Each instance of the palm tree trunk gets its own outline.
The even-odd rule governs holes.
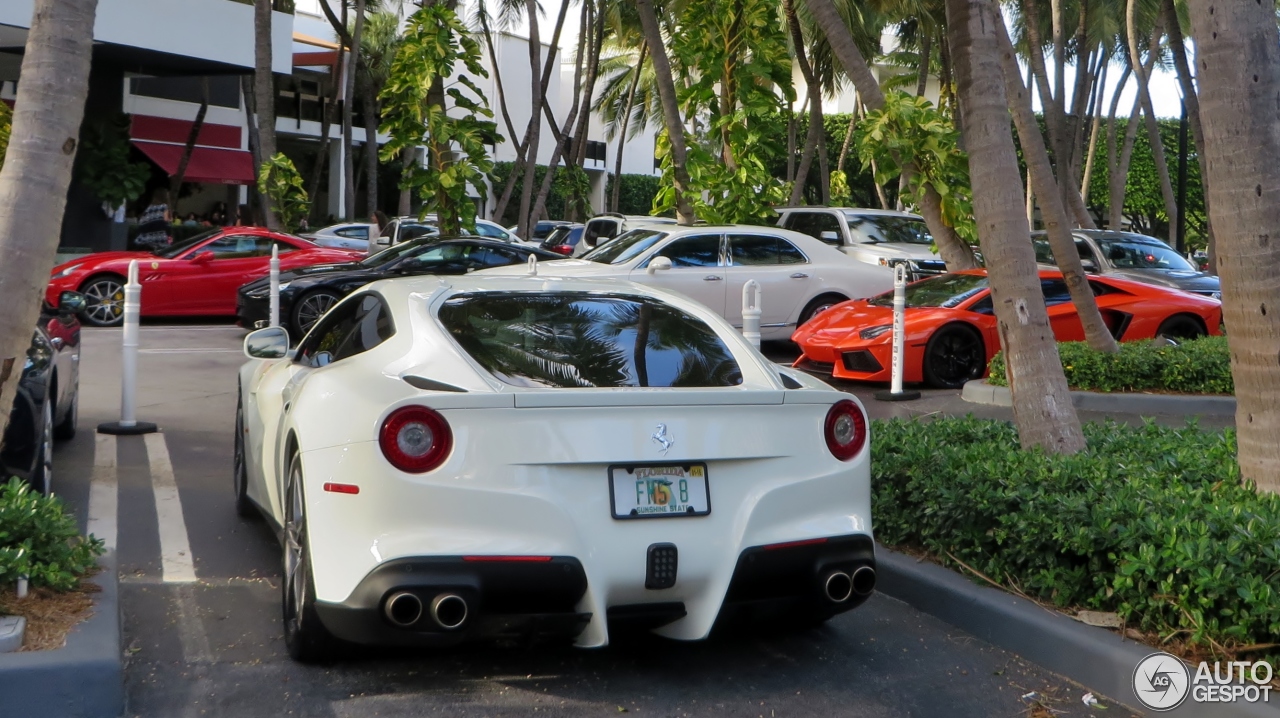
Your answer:
[[[1108,228],[1112,230],[1118,230],[1119,220],[1115,207],[1111,200],[1114,189],[1114,178],[1118,170],[1118,141],[1116,120],[1121,94],[1132,72],[1131,66],[1126,65],[1119,81],[1113,92],[1109,109],[1107,123],[1107,152],[1108,182],[1109,199],[1108,204]]]
[[[993,294],[995,311],[1007,360],[1014,418],[1023,448],[1039,447],[1049,453],[1076,453],[1085,447],[1083,433],[1071,400],[1046,310],[1031,244],[1027,240],[1029,229],[1022,211],[1022,195],[1017,160],[1009,123],[1009,104],[1005,95],[996,34],[1000,16],[992,0],[947,0],[946,5],[960,101],[964,109],[972,185],[986,189],[973,195],[974,210]]]
[[[611,211],[617,212],[619,207],[622,178],[623,157],[634,101],[647,52],[647,44],[642,41],[632,79],[628,91],[623,120],[619,133],[619,140],[616,154],[614,180],[609,206]]]
[[[797,135],[797,124],[793,101],[788,99],[787,130],[787,157],[786,182],[794,182],[796,173],[796,156],[795,158]]]
[[[801,201],[804,189],[807,183],[814,155],[820,143],[823,129],[821,121],[821,89],[812,67],[808,60],[802,31],[795,9],[793,0],[783,0],[783,8],[792,44],[792,48],[796,63],[799,67],[806,84],[807,102],[809,106],[808,127],[800,161],[789,199],[789,205],[798,205]]]
[[[884,95],[832,0],[806,0],[806,4],[828,40],[833,53],[840,62],[861,98],[864,105],[871,109],[880,109],[884,103]],[[927,187],[918,200],[919,208],[939,248],[939,252],[952,271],[977,267],[972,250],[942,218],[940,195],[931,187]],[[913,161],[902,162],[903,175],[912,175],[917,171]]]
[[[366,77],[360,84],[361,103],[365,121],[365,169],[367,198],[366,203],[366,213],[371,219],[380,208],[378,180],[379,163],[378,156],[378,133],[380,109],[370,80]]]
[[[1139,59],[1135,0],[1126,0],[1126,23],[1128,48],[1134,65],[1139,97],[1146,120],[1149,141],[1159,180],[1169,222],[1169,243],[1173,246],[1177,246],[1176,225],[1177,208],[1157,118],[1155,114],[1149,92],[1148,75]],[[1151,41],[1155,46],[1150,56],[1158,57],[1158,45],[1162,30],[1158,27],[1152,31]]]
[[[1083,199],[1087,204],[1102,121],[1102,99],[1106,86],[1109,64],[1106,60],[1108,55],[1104,52],[1103,61],[1095,88],[1095,95],[1093,104],[1091,132],[1085,158],[1085,164],[1082,174],[1081,189],[1080,193]]]
[[[530,212],[532,204],[542,118],[542,106],[545,100],[543,86],[541,81],[542,69],[541,44],[538,23],[538,0],[526,0],[526,7],[529,29],[529,47],[532,88],[532,100],[531,117],[525,145],[525,162],[519,209],[517,235],[522,238],[532,238]]]
[[[1162,4],[1162,13],[1176,70],[1197,155],[1197,161],[1200,168],[1206,216],[1206,233],[1208,242],[1209,268],[1210,273],[1216,273],[1216,242],[1211,218],[1210,195],[1208,188],[1208,172],[1204,142],[1204,133],[1202,125],[1197,91],[1186,53],[1185,44],[1177,12],[1172,0],[1165,0]]]
[[[317,197],[324,169],[329,160],[329,149],[331,142],[330,134],[338,107],[338,103],[332,100],[322,107],[320,144],[308,183],[308,196],[313,200],[311,206],[310,217],[313,226],[319,226],[324,210],[320,202],[313,201]],[[328,90],[331,95],[336,88],[332,84],[332,76],[330,76],[329,86]]]
[[[1280,135],[1277,131],[1275,98],[1280,95],[1280,44],[1271,3],[1210,3],[1200,0],[1189,3],[1197,50],[1199,96],[1213,217],[1217,230],[1225,318],[1237,401],[1236,428],[1241,479],[1254,482],[1261,491],[1280,492],[1280,372],[1275,369],[1280,350],[1280,291],[1280,245],[1269,242],[1280,222]]]
[[[926,92],[930,66],[932,47],[932,31],[926,28],[925,23],[919,25],[921,34],[920,43],[916,93],[916,97],[923,97]]]
[[[681,225],[692,225],[696,219],[688,195],[691,189],[687,166],[687,150],[684,127],[676,95],[673,75],[652,0],[636,0],[636,7],[642,27],[645,40],[650,49],[655,75],[655,80],[663,108],[664,120],[671,152],[677,219]]]
[[[363,28],[365,0],[355,0],[354,29],[348,46],[343,83],[344,88],[342,116],[343,138],[344,203],[346,219],[351,220],[355,219],[356,189],[353,125],[355,94],[355,77],[357,73],[358,55]]]
[[[411,214],[412,202],[411,190],[407,187],[402,187],[400,191],[397,210],[399,216],[407,216]],[[407,169],[408,165],[416,161],[416,151],[412,148],[406,148],[402,154],[402,163]]]
[[[837,171],[843,172],[851,142],[852,135],[855,133],[858,114],[858,110],[856,107],[850,114],[850,119],[842,145],[837,164]]]
[[[1140,117],[1141,107],[1140,99],[1135,96],[1135,101],[1126,125],[1125,135],[1118,162],[1112,166],[1109,178],[1109,203],[1110,215],[1109,228],[1120,232],[1123,228],[1123,211],[1126,194],[1126,183]]]
[[[817,153],[819,170],[819,185],[821,202],[825,205],[831,204],[830,185],[830,179],[829,152],[826,140],[825,121],[820,94],[816,106],[817,106],[817,115],[815,119],[819,129]]]
[[[1042,218],[1052,250],[1091,348],[1108,353],[1119,353],[1118,345],[1102,318],[1070,230],[1069,218],[1054,179],[1051,163],[1032,107],[1031,96],[1022,81],[1016,55],[1003,22],[997,17],[996,36],[1005,85],[1029,177],[1029,184],[1040,198]]]
[[[5,258],[0,264],[0,277],[6,311],[0,313],[0,406],[13,407],[26,356],[56,253],[87,95],[93,32],[97,0],[36,0],[22,64],[8,147],[0,173],[0,250]],[[9,421],[8,408],[0,413],[0,438]]]
[[[582,78],[586,52],[589,43],[593,41],[595,32],[594,25],[596,18],[589,3],[583,3],[584,21],[579,32],[573,83],[573,101],[563,128],[560,132],[549,163],[538,192],[533,208],[532,218],[536,220],[542,217],[558,166],[567,149],[565,140],[569,135],[578,116],[582,94]]]
[[[272,0],[255,0],[255,71],[253,76],[254,114],[256,118],[258,153],[255,175],[262,162],[276,154],[275,115],[275,99],[276,95],[272,67]],[[256,186],[253,191],[259,198],[258,204],[265,224],[269,229],[280,230],[279,222],[269,200],[256,194]]]
[[[598,80],[601,54],[607,25],[602,9],[597,9],[594,13],[594,35],[589,45],[588,59],[586,67],[586,77],[582,90],[583,99],[580,106],[586,110],[579,114],[573,141],[574,156],[571,163],[580,168],[585,164],[588,134],[592,115],[591,110],[595,86]]]

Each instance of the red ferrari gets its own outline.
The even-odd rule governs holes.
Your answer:
[[[954,389],[986,374],[988,363],[1000,347],[996,322],[985,269],[939,275],[910,284],[906,289],[904,381]],[[836,378],[888,383],[891,377],[892,292],[869,299],[844,302],[820,314],[796,330],[792,338],[804,352],[794,366],[814,371],[828,372]],[[1160,335],[1181,339],[1221,333],[1221,301],[1182,291],[1119,278],[1095,277],[1088,278],[1104,321],[1114,336],[1121,341],[1151,339]],[[1046,270],[1039,273],[1052,328],[1058,341],[1081,341],[1085,334],[1060,272]]]
[[[142,285],[142,316],[216,315],[236,316],[236,292],[240,286],[267,273],[273,246],[278,246],[282,271],[323,263],[351,262],[365,256],[365,252],[320,247],[304,239],[255,227],[227,227],[215,229],[150,253],[142,251],[93,253],[54,267],[46,298],[54,304],[62,291],[71,290],[84,293],[87,305],[80,318],[91,326],[112,326],[121,323],[123,315],[124,286],[130,260],[139,260],[139,279]]]

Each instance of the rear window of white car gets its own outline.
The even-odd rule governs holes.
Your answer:
[[[568,292],[547,293],[468,293],[448,299],[438,312],[439,321],[465,351],[495,377],[511,385],[526,387],[575,388],[602,387],[722,387],[742,384],[742,373],[730,350],[707,324],[683,311],[650,298]]]

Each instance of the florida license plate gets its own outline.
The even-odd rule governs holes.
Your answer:
[[[613,517],[619,519],[702,516],[710,513],[709,490],[706,465],[701,463],[687,464],[622,465],[609,467],[610,488]]]

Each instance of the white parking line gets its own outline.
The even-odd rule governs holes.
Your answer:
[[[169,583],[188,583],[197,581],[181,504],[172,466],[163,433],[145,434],[145,439],[156,506],[164,582]]]
[[[95,438],[94,462],[91,477],[87,527],[87,532],[104,541],[106,550],[116,549],[117,534],[118,481],[117,476],[117,439],[115,435],[97,434]]]

